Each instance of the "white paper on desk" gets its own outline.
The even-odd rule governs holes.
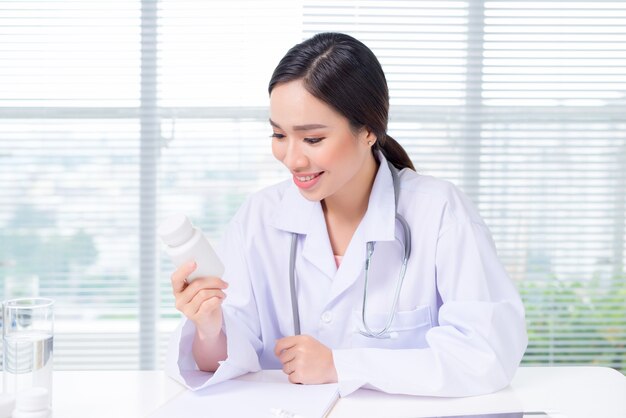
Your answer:
[[[282,383],[254,381],[231,380],[196,391],[188,391],[170,401],[156,411],[150,418],[172,418],[181,417],[188,418],[225,417],[251,417],[268,418],[272,417],[270,410],[278,408],[292,412],[307,418],[321,418],[325,416],[339,397],[337,384],[313,385],[299,385],[288,383]]]

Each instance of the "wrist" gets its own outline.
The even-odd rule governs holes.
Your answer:
[[[327,383],[338,383],[338,376],[334,361],[334,354],[333,350],[330,350],[331,356],[331,361],[328,378],[330,378],[329,379]]]
[[[209,342],[217,340],[223,333],[221,327],[209,327],[201,328],[196,325],[196,331],[195,335],[198,340],[205,342]]]

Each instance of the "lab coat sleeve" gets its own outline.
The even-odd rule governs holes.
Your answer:
[[[485,224],[468,220],[456,222],[440,234],[437,244],[436,265],[437,287],[443,303],[438,312],[438,325],[426,332],[427,348],[394,350],[368,348],[333,350],[341,395],[345,396],[363,385],[390,393],[432,396],[470,396],[490,393],[503,388],[509,384],[526,348],[527,342],[523,305],[515,288],[497,257],[495,247]]]
[[[185,319],[171,336],[166,363],[166,373],[190,389],[195,390],[230,379],[249,372],[260,370],[258,355],[262,347],[256,302],[250,282],[250,277],[245,255],[245,245],[241,225],[234,220],[228,227],[218,253],[225,266],[223,278],[230,285],[225,291],[227,296],[223,303],[223,329],[227,338],[227,359],[221,362],[215,373],[206,372],[199,370],[193,356],[192,347],[195,331],[193,322]]]

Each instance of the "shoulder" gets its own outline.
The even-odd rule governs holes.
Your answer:
[[[400,172],[401,186],[401,199],[405,200],[405,204],[412,208],[428,206],[434,213],[439,215],[442,223],[455,222],[469,222],[483,224],[485,223],[479,214],[477,208],[468,196],[457,186],[449,181],[431,176],[417,173],[409,169],[405,169]]]

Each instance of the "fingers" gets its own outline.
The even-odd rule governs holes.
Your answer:
[[[175,303],[176,309],[183,313],[187,317],[191,319],[197,315],[200,311],[207,312],[213,311],[217,307],[212,304],[219,305],[226,296],[223,290],[228,287],[227,283],[217,277],[205,277],[194,280],[181,291],[174,293],[175,297]],[[217,299],[209,305],[204,305],[205,302],[212,299]]]
[[[171,276],[172,289],[174,294],[179,293],[184,290],[187,285],[186,279],[197,267],[195,261],[192,261],[183,265],[176,270]]]
[[[288,377],[289,382],[296,384],[302,383],[302,374],[299,370],[297,364],[296,366],[295,361],[291,361],[285,364],[284,363],[282,370]]]
[[[196,295],[199,291],[206,289],[224,289],[228,287],[228,284],[219,278],[215,277],[207,277],[203,278],[198,278],[188,285],[181,291],[174,294],[176,298],[176,305],[185,305],[191,301]]]
[[[216,308],[220,306],[224,298],[214,297],[203,301],[197,311],[196,315],[201,316],[209,314],[214,312]]]
[[[210,287],[226,288],[229,285],[218,277],[206,277],[197,279],[188,284],[187,279],[192,272],[197,268],[197,262],[193,261],[180,266],[171,276],[172,290],[175,295],[185,290],[193,284],[198,287],[206,287],[201,283],[206,283]]]
[[[279,357],[280,356],[282,351],[293,347],[296,345],[297,341],[300,336],[288,336],[290,337],[285,337],[278,340],[275,346],[274,352],[277,357]]]
[[[225,283],[216,278],[202,278],[204,279],[197,279],[182,292],[176,295],[176,308],[187,315],[194,315],[198,310],[200,306],[204,301],[215,297],[221,300],[227,296],[221,289],[225,287]],[[219,280],[218,282],[214,279]]]
[[[296,371],[295,365],[296,351],[294,348],[297,342],[297,336],[292,336],[290,337],[286,337],[278,340],[275,347],[274,352],[278,359],[283,364],[282,371],[286,374],[290,376]]]
[[[299,384],[303,383],[303,380],[299,372],[293,372],[287,376],[290,383],[297,384]]]
[[[187,317],[194,316],[201,310],[206,311],[213,305],[210,304],[205,306],[205,303],[213,300],[213,304],[219,305],[227,295],[221,290],[217,289],[202,289],[198,291],[191,301],[184,306],[184,312]]]
[[[289,362],[293,361],[296,357],[296,350],[290,349],[285,349],[277,356],[280,362],[284,365]]]
[[[292,336],[283,338],[278,340],[274,351],[279,360],[283,365],[282,371],[287,374],[291,383],[301,383],[301,377],[298,371],[298,360],[297,356],[298,352],[298,343],[302,341],[306,341],[306,336],[298,335],[300,336]]]
[[[274,351],[282,365],[282,371],[289,376],[288,378],[291,383],[307,384],[317,384],[333,382],[337,382],[337,375],[334,363],[332,350],[314,338],[309,335],[301,335],[282,338],[277,341]]]
[[[294,371],[296,370],[291,368],[291,364],[289,362],[287,363],[283,363],[282,372],[288,375],[290,375]]]

